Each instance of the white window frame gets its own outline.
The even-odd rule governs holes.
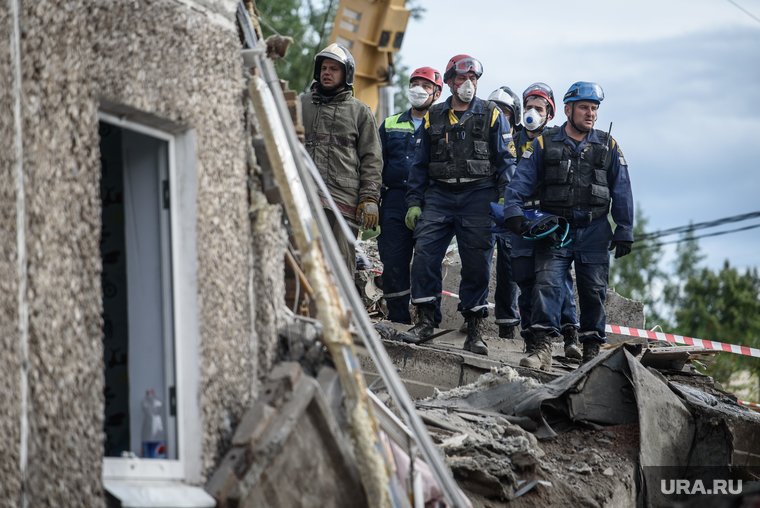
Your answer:
[[[172,302],[174,341],[174,382],[176,397],[177,451],[178,459],[151,459],[104,457],[103,480],[180,480],[196,483],[202,480],[201,433],[199,398],[200,374],[199,363],[199,333],[197,297],[196,215],[197,180],[194,130],[171,123],[151,115],[102,100],[98,120],[165,141],[168,146],[168,171],[170,207]]]

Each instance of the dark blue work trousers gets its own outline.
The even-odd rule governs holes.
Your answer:
[[[459,290],[460,300],[458,309],[465,318],[472,316],[484,317],[488,315],[487,298],[489,287],[491,261],[493,253],[494,238],[490,230],[492,223],[488,216],[491,202],[498,200],[498,193],[495,187],[486,184],[455,192],[433,183],[426,191],[423,210],[415,231],[415,252],[412,268],[412,303],[416,305],[433,302],[442,292],[442,261],[453,236],[457,237],[458,250],[462,264]]]
[[[512,241],[515,235],[509,232],[495,235],[496,241],[496,275],[497,281],[494,298],[496,323],[500,326],[514,326],[520,323],[520,315],[518,311],[518,297],[519,291],[517,283],[514,280],[512,269]]]
[[[519,286],[520,290],[518,301],[521,328],[526,331],[531,324],[533,289],[535,285],[535,256],[536,242],[512,235],[511,260],[511,271],[514,282]],[[564,295],[562,301],[560,321],[561,327],[571,326],[578,329],[578,322],[576,306],[574,298],[575,294],[572,274],[569,265],[565,277]]]
[[[405,189],[388,189],[383,192],[381,201],[379,223],[382,232],[377,238],[379,255],[384,268],[382,277],[384,297],[388,311],[388,320],[411,325],[411,319],[409,310],[410,294],[410,268],[414,246],[413,231],[406,226],[405,221],[407,210],[405,198]],[[435,301],[436,309],[433,319],[436,325],[441,322],[440,297]]]
[[[579,339],[582,343],[586,338],[595,338],[606,342],[606,317],[604,309],[609,272],[609,248],[612,237],[611,228],[606,216],[583,228],[571,228],[569,233],[572,242],[564,248],[551,250],[542,246],[537,246],[535,256],[536,282],[534,287],[531,329],[535,331],[548,331],[553,335],[559,335],[561,308],[565,291],[567,272],[572,262],[575,266],[576,284],[580,307],[580,320]]]

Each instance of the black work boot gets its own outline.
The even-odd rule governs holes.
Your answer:
[[[582,365],[592,360],[599,355],[600,347],[603,342],[596,338],[591,338],[591,337],[584,339],[583,346]]]
[[[399,336],[406,342],[414,343],[433,335],[434,329],[434,316],[435,308],[433,305],[421,304],[417,306],[418,316],[418,322],[410,329]]]
[[[525,348],[524,352],[529,355],[532,353],[535,347],[535,336],[533,332],[529,329],[525,330],[521,330],[520,334],[524,340]]]
[[[517,325],[499,325],[499,337],[504,339],[513,340],[515,339]]]
[[[573,326],[567,326],[562,328],[562,333],[564,340],[564,347],[565,357],[579,360],[582,358],[582,354],[578,339],[578,330]]]
[[[466,318],[467,326],[467,335],[463,349],[477,354],[488,355],[488,348],[482,338],[480,329],[481,329],[483,318],[479,317],[471,316]]]
[[[552,358],[552,341],[549,332],[542,331],[534,332],[534,349],[528,356],[520,360],[520,366],[547,371],[551,370]]]

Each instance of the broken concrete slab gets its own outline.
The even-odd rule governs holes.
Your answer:
[[[414,398],[424,398],[433,396],[436,389],[447,390],[475,382],[484,374],[504,366],[504,362],[461,351],[455,351],[447,347],[433,344],[420,346],[384,340],[383,344],[391,360],[396,367],[410,395]],[[369,354],[360,347],[356,347],[362,370],[369,384],[378,378],[377,370]],[[509,364],[519,375],[530,377],[542,382],[548,382],[558,377],[559,373],[540,371],[519,366],[515,364]]]
[[[626,298],[620,295],[612,288],[608,288],[605,303],[605,312],[607,319],[607,324],[627,327],[641,329],[645,327],[644,303]],[[608,344],[618,344],[626,341],[630,341],[632,337],[616,334],[608,334],[607,338]],[[646,339],[642,338],[638,338],[634,342],[646,344]]]
[[[367,505],[356,464],[348,442],[338,426],[316,380],[303,374],[297,363],[284,363],[275,368],[269,381],[262,387],[262,397],[244,417],[234,436],[232,446],[207,484],[206,489],[217,501],[217,507],[261,508],[290,507],[294,508],[323,507],[346,508]]]

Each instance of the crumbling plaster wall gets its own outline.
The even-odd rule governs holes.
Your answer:
[[[187,6],[203,14],[216,22],[228,27],[234,26],[234,17],[237,6],[237,0],[171,0],[181,5]]]
[[[15,132],[13,109],[13,77],[9,44],[11,36],[11,18],[8,2],[1,2],[0,7],[0,74],[0,134],[0,189],[0,437],[0,506],[14,506],[12,502],[20,498],[21,475],[19,471],[20,419],[21,410],[20,383],[20,358],[18,324],[19,320],[16,221],[16,195],[14,183],[14,173],[16,165]]]
[[[253,275],[256,282],[253,293],[256,314],[255,327],[258,337],[276,337],[278,329],[284,321],[283,306],[280,298],[272,298],[272,295],[285,295],[285,280],[280,274],[284,273],[285,264],[283,255],[288,245],[288,234],[283,225],[283,210],[281,205],[268,203],[263,184],[264,181],[260,158],[267,158],[266,150],[250,150],[248,160],[251,227],[253,239],[254,271]],[[264,379],[271,369],[276,357],[278,344],[276,340],[260,340],[258,354],[258,380]],[[261,128],[252,100],[246,98],[246,137],[248,146],[262,147]]]
[[[198,297],[200,332],[200,401],[203,436],[203,474],[208,474],[226,447],[237,421],[254,398],[257,348],[249,297],[250,235],[241,95],[242,81],[237,34],[192,9],[173,0],[86,0],[75,2],[56,0],[12,0],[20,3],[23,98],[22,102],[29,298],[29,506],[102,506],[103,404],[101,290],[98,108],[100,97],[195,129],[198,190],[197,203]],[[0,490],[0,506],[18,504],[18,330],[15,213],[11,136],[0,139],[0,213],[3,257],[0,261],[3,347],[0,353],[3,396],[1,455],[4,488]],[[0,6],[2,44],[0,54],[2,132],[9,132],[9,63],[6,42],[9,38],[8,2]]]

